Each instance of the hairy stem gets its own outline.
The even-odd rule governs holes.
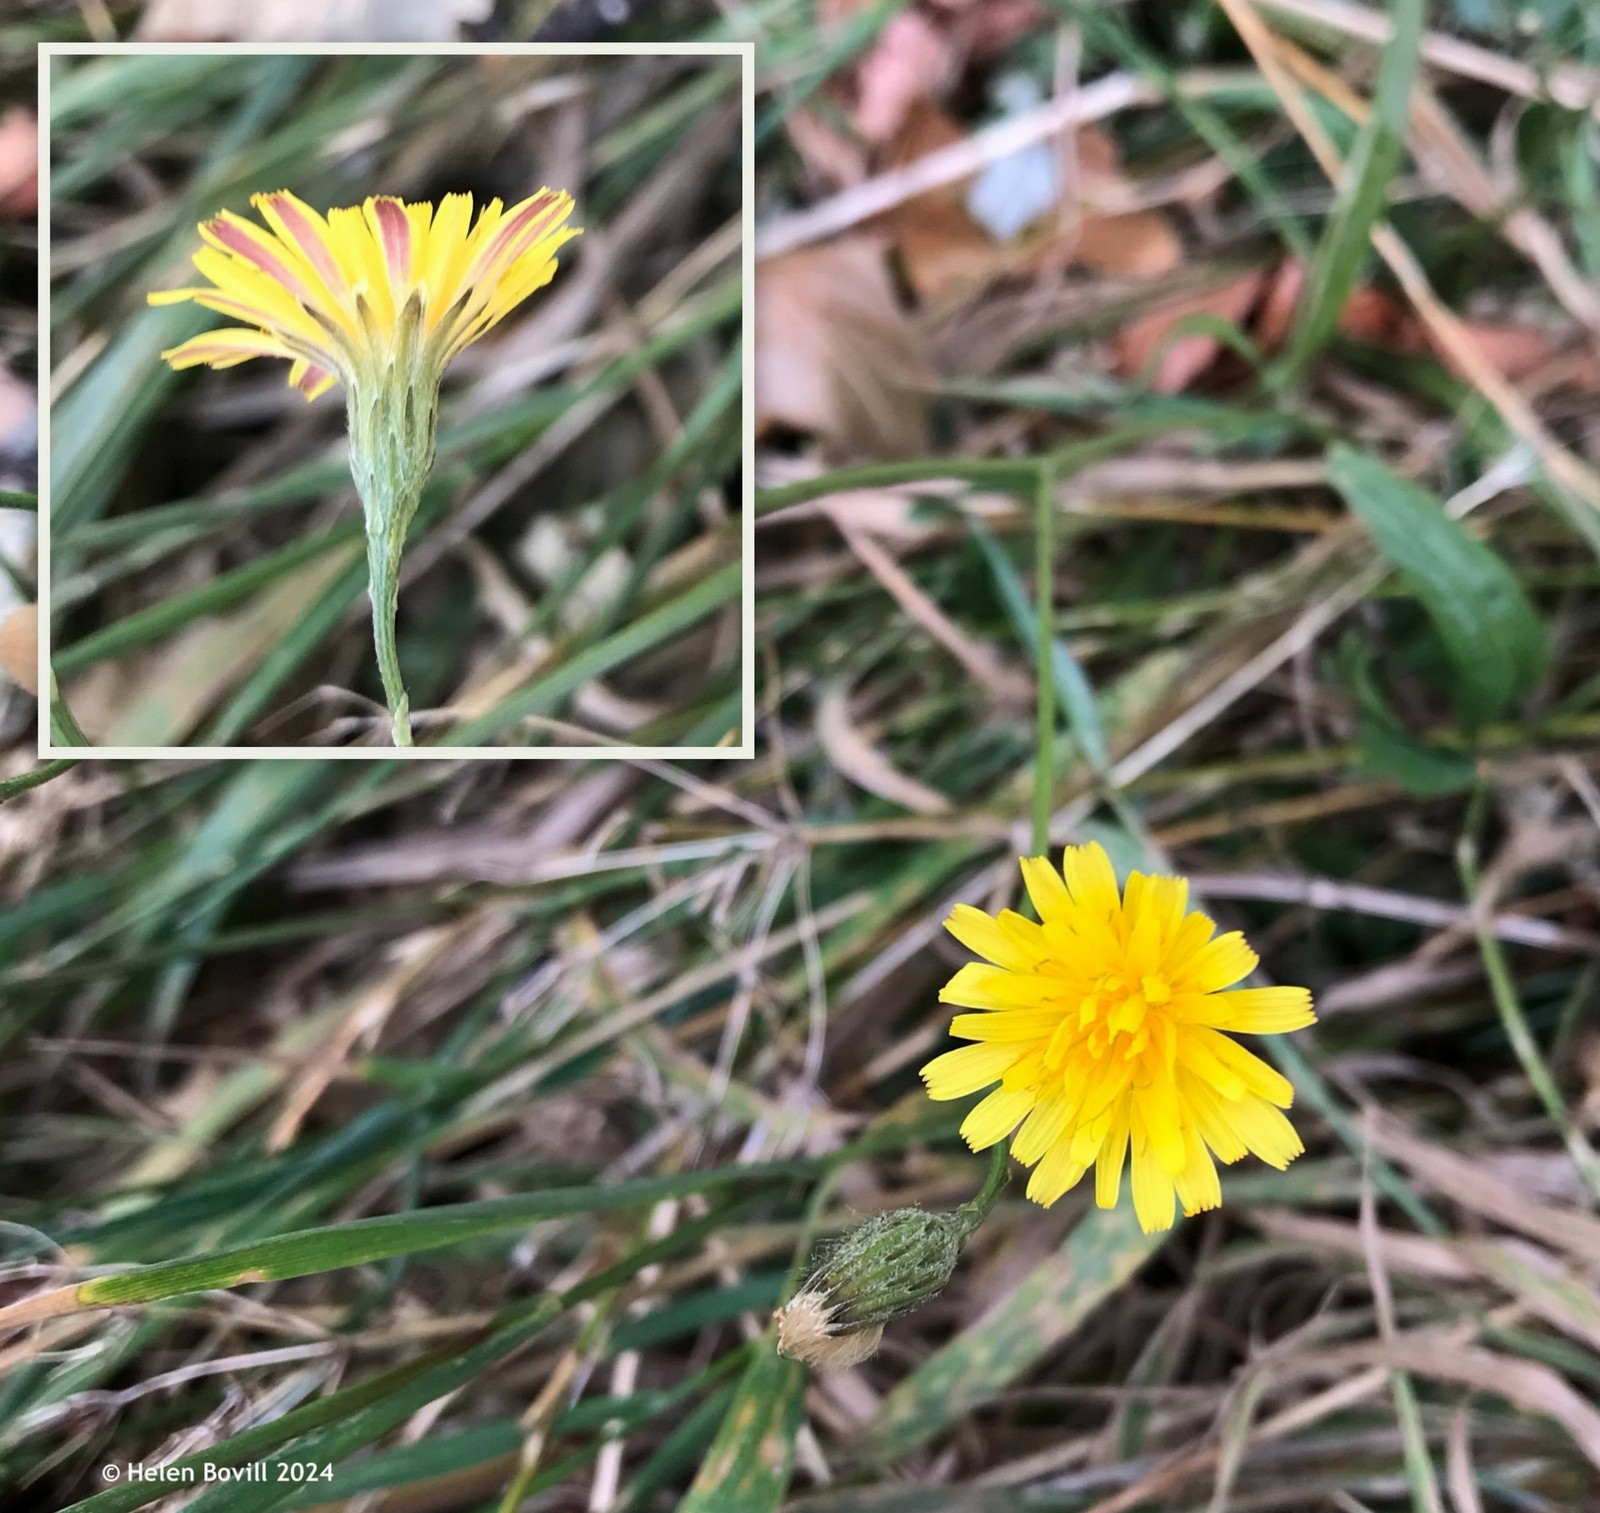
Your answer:
[[[358,380],[349,387],[348,402],[351,471],[363,505],[368,551],[369,581],[375,649],[396,746],[412,746],[408,699],[400,667],[395,635],[400,567],[406,535],[419,504],[434,455],[438,384],[413,376],[409,382],[403,372],[381,374],[374,380]]]

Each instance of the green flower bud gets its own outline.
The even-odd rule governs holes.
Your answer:
[[[810,1276],[797,1294],[777,1312],[779,1353],[824,1369],[842,1369],[867,1359],[878,1348],[884,1324],[918,1309],[943,1289],[953,1273],[968,1226],[962,1214],[929,1213],[915,1208],[895,1210],[868,1219],[845,1234],[820,1246]]]

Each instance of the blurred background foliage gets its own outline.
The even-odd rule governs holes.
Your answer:
[[[59,59],[52,92],[53,660],[68,708],[95,745],[317,745],[381,740],[358,509],[344,462],[342,390],[306,407],[274,363],[193,376],[166,371],[158,352],[216,321],[207,312],[146,309],[145,291],[191,280],[197,222],[225,207],[248,215],[250,193],[287,186],[314,205],[355,203],[376,190],[434,202],[451,191],[513,203],[547,183],[573,187],[588,234],[563,255],[556,281],[451,367],[441,418],[440,460],[408,542],[400,647],[433,740],[502,745],[594,744],[527,723],[528,716],[565,718],[605,739],[689,747],[740,742],[740,134],[738,60],[228,56]],[[580,693],[568,670],[590,666]]]
[[[7,1223],[0,1306],[77,1285],[54,1314],[0,1339],[0,1477],[21,1509],[149,1506],[162,1488],[106,1487],[106,1463],[334,1464],[335,1483],[203,1488],[192,1507],[853,1513],[1188,1512],[1566,1513],[1599,1504],[1600,753],[1597,38],[1591,7],[1274,0],[1088,7],[1068,0],[727,0],[661,7],[425,6],[429,35],[735,37],[758,42],[759,748],[754,762],[79,764],[43,783],[19,738],[0,815],[0,1184]],[[1154,1238],[1077,1191],[1047,1213],[1007,1193],[938,1301],[891,1326],[875,1360],[815,1381],[773,1353],[765,1319],[814,1235],[889,1206],[961,1202],[982,1174],[914,1070],[949,1042],[935,994],[961,956],[939,929],[953,901],[1016,903],[1042,673],[1059,698],[1048,795],[1053,844],[1096,837],[1127,865],[1181,869],[1224,927],[1247,928],[1273,978],[1314,988],[1323,1022],[1281,1047],[1308,1152],[1286,1172],[1230,1168],[1223,1208]],[[44,36],[128,35],[176,8],[84,1],[6,20],[9,57]],[[21,208],[5,219],[6,360],[30,377],[32,225]],[[1035,509],[1056,531],[1044,668],[1034,664]],[[719,104],[682,96],[660,160],[687,150]],[[283,25],[295,6],[260,2],[234,27]],[[301,6],[304,28],[377,10]]]

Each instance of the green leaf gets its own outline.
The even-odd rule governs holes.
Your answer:
[[[1372,113],[1361,129],[1346,163],[1338,200],[1309,269],[1306,287],[1283,362],[1283,377],[1291,380],[1335,332],[1340,315],[1365,265],[1372,230],[1382,216],[1390,184],[1402,155],[1411,86],[1418,66],[1425,8],[1422,0],[1397,0],[1391,9],[1392,33],[1381,59]]]
[[[1454,701],[1462,717],[1477,724],[1500,713],[1539,676],[1547,655],[1546,630],[1512,570],[1496,553],[1448,516],[1436,498],[1371,458],[1340,443],[1329,454],[1329,479],[1351,510],[1363,520],[1382,554],[1399,572],[1427,611],[1457,673]]]
[[[1394,779],[1416,797],[1433,797],[1463,790],[1473,783],[1476,766],[1465,753],[1431,745],[1413,735],[1390,709],[1372,673],[1370,649],[1355,630],[1341,640],[1338,657],[1345,679],[1349,682],[1357,704],[1357,756],[1354,770],[1369,776]]]
[[[884,1398],[858,1445],[863,1460],[880,1463],[896,1459],[965,1417],[972,1408],[1000,1394],[1076,1328],[1099,1305],[1126,1282],[1169,1237],[1167,1233],[1142,1234],[1131,1205],[1126,1201],[1117,1209],[1086,1212],[1058,1253],[1038,1265],[1003,1299],[900,1382]]]
[[[777,1354],[774,1334],[770,1332],[752,1344],[752,1357],[721,1426],[684,1501],[679,1505],[679,1513],[771,1513],[783,1501],[792,1471],[807,1374],[804,1367]]]
[[[275,1281],[404,1255],[518,1229],[546,1219],[630,1208],[673,1197],[796,1170],[790,1166],[768,1164],[621,1182],[602,1187],[587,1185],[351,1221],[245,1243],[197,1257],[143,1266],[91,1279],[75,1288],[79,1307],[121,1306],[258,1281]]]

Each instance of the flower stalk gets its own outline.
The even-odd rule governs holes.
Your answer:
[[[351,471],[364,513],[375,650],[397,747],[412,746],[408,699],[399,665],[396,635],[400,567],[406,535],[417,510],[435,456],[438,382],[428,371],[422,355],[420,298],[413,294],[397,326],[394,369],[387,373],[355,372],[346,392]]]

